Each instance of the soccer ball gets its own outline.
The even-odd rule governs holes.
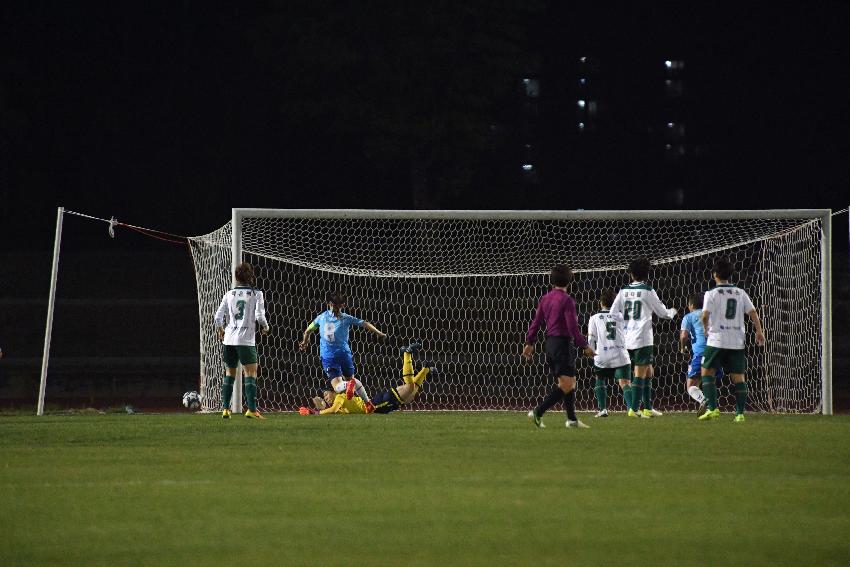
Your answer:
[[[191,410],[197,410],[201,406],[201,400],[200,396],[197,392],[193,391],[185,392],[182,399],[183,406]]]

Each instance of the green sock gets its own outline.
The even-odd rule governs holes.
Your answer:
[[[746,382],[735,383],[736,412],[736,414],[742,414],[744,413],[747,400],[748,396],[748,387]]]
[[[627,409],[633,409],[632,396],[632,388],[631,384],[622,387],[624,401],[626,405]]]
[[[257,386],[255,377],[245,376],[244,379],[244,384],[245,402],[251,412],[255,412],[257,408],[256,403]]]
[[[595,382],[595,387],[594,389],[596,397],[598,408],[600,411],[606,409],[607,392],[606,391],[606,381],[603,379],[597,378]]]
[[[644,381],[642,396],[644,408],[648,410],[652,408],[652,378],[645,378]]]
[[[713,410],[717,408],[717,390],[715,378],[714,376],[702,376],[701,381],[702,390],[705,396],[708,409]]]
[[[633,387],[632,388],[633,408],[637,412],[640,407],[640,403],[643,397],[643,393],[645,378],[635,378],[632,383]]]
[[[222,409],[229,409],[231,402],[235,379],[235,377],[225,376],[222,383],[221,390]]]

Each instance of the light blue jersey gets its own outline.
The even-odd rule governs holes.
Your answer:
[[[681,329],[687,331],[690,337],[692,353],[695,355],[702,355],[706,345],[706,338],[701,320],[702,309],[697,309],[684,315],[682,320]]]
[[[327,310],[316,317],[313,323],[318,326],[320,338],[320,354],[323,359],[332,358],[338,355],[351,355],[352,353],[349,344],[349,330],[352,325],[359,327],[363,325],[364,321],[345,313],[341,312],[338,319],[331,310]]]

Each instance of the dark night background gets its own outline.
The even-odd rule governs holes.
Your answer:
[[[586,4],[550,1],[344,2],[292,1],[246,3],[5,3],[0,10],[0,258],[4,265],[0,294],[0,344],[7,355],[0,364],[0,403],[31,402],[36,391],[57,206],[186,235],[207,233],[228,221],[231,207],[306,208],[540,209],[844,208],[848,203],[850,21],[846,2],[760,6],[729,2]],[[47,399],[79,398],[95,404],[100,393],[115,401],[132,401],[152,391],[177,398],[197,380],[197,308],[191,260],[184,247],[157,242],[125,231],[112,241],[101,224],[66,216],[54,349],[57,383],[51,383]],[[842,315],[847,313],[847,214],[834,217],[836,351],[847,337]],[[108,306],[86,342],[67,331],[72,320],[88,317],[94,296]],[[106,353],[124,378],[91,368],[86,358]],[[155,317],[165,309],[176,319],[169,336],[158,336]],[[845,383],[843,359],[836,358],[836,387]],[[151,344],[163,355],[151,361]]]

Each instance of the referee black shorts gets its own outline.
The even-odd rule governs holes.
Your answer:
[[[550,373],[553,378],[557,378],[563,376],[575,377],[577,373],[576,370],[576,361],[577,353],[572,338],[566,337],[552,336],[545,339],[545,347],[546,360]]]

